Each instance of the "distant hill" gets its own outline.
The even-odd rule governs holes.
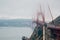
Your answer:
[[[30,19],[7,19],[9,20],[5,19],[0,19],[0,27],[7,27],[11,26],[16,27],[22,27],[26,26],[27,27],[31,26],[32,20]]]

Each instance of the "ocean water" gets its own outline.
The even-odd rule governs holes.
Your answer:
[[[22,37],[25,36],[29,38],[31,35],[33,31],[30,27],[0,27],[0,40],[22,40]]]

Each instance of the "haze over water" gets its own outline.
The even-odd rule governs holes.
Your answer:
[[[30,27],[0,27],[0,40],[23,40],[21,39],[23,36],[30,37],[33,31]]]

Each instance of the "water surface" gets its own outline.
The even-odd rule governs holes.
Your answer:
[[[25,36],[29,38],[31,35],[33,31],[32,30],[30,27],[0,27],[0,40],[21,40],[22,36]]]

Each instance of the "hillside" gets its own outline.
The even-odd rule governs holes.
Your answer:
[[[22,27],[27,26],[27,27],[31,26],[32,20],[30,19],[7,19],[9,20],[5,19],[0,19],[0,27],[6,27],[10,26],[17,27]]]

